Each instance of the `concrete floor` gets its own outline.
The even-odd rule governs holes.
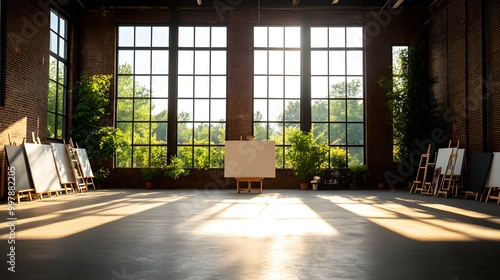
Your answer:
[[[22,202],[15,207],[15,273],[9,272],[7,260],[11,245],[7,244],[9,232],[7,218],[7,205],[2,204],[2,224],[0,234],[0,279],[199,279],[443,279],[454,280],[477,279],[498,279],[500,272],[500,206],[493,203],[477,202],[460,198],[440,198],[411,194],[401,191],[327,191],[265,190],[263,194],[253,193],[236,194],[234,190],[100,190],[83,194],[58,196],[32,202]]]

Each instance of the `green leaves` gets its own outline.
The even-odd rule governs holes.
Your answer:
[[[307,182],[311,177],[318,174],[321,170],[327,166],[328,152],[329,148],[326,143],[318,143],[317,140],[320,136],[314,138],[313,131],[303,132],[299,130],[296,130],[290,133],[290,138],[291,148],[287,155],[287,160],[292,167],[296,176],[298,176],[303,182]]]

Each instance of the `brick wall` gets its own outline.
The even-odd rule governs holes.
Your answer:
[[[481,9],[481,1],[471,1],[450,0],[446,1],[439,1],[430,8],[430,34],[431,74],[438,79],[433,88],[438,100],[442,106],[442,113],[445,117],[448,135],[453,135],[453,129],[455,125],[456,132],[455,139],[461,141],[461,146],[466,148],[468,154],[486,151],[500,151],[500,144],[498,137],[500,133],[500,129],[495,123],[499,113],[500,101],[497,94],[499,87],[500,65],[500,53],[499,49],[500,39],[497,35],[500,30],[500,24],[497,17],[500,7],[499,1],[485,1],[485,36],[483,36],[483,29]],[[484,82],[487,89],[487,102],[486,111],[483,110],[482,86]],[[483,39],[485,39],[485,50],[486,72],[483,71]],[[487,133],[482,129],[487,126]],[[482,121],[486,115],[487,122]]]

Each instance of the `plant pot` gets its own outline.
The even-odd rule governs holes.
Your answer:
[[[145,182],[145,185],[146,189],[150,189],[153,188],[153,182]]]
[[[301,190],[308,190],[308,183],[300,183],[300,186]]]

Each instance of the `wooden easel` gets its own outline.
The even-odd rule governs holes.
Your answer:
[[[427,193],[432,186],[432,182],[426,182],[429,163],[430,157],[431,144],[429,144],[428,147],[427,152],[421,155],[419,164],[415,180],[412,183],[412,185],[410,189],[410,193],[419,191],[422,193]]]
[[[237,193],[240,193],[241,190],[246,190],[249,192],[253,191],[251,190],[256,190],[260,191],[261,194],[262,192],[262,186],[263,178],[243,178],[245,177],[239,178],[238,177],[236,178],[237,184]],[[260,188],[252,188],[252,182],[256,182],[260,183]],[[247,182],[247,188],[241,187],[240,189],[240,182]]]
[[[441,194],[442,194],[446,197],[451,192],[455,189],[455,184],[456,182],[454,173],[455,167],[457,160],[459,148],[459,142],[458,140],[456,148],[452,148],[452,151],[449,157],[446,169],[442,179],[440,183],[439,188],[436,194],[437,197]],[[450,147],[451,145],[451,140],[449,145]]]
[[[256,190],[260,191],[261,194],[263,190],[262,185],[262,183],[264,178],[260,177],[236,177],[237,185],[237,193],[240,193],[241,190],[246,190],[249,192],[253,191],[251,190]],[[252,182],[256,182],[260,184],[260,188],[252,188]],[[250,136],[246,136],[247,141],[253,141],[256,137],[252,135]],[[247,182],[247,186],[246,188],[242,187],[240,187],[240,182]],[[242,136],[240,136],[240,141],[242,141]]]
[[[66,145],[66,150],[70,159],[70,160],[75,178],[75,185],[73,186],[76,192],[88,192],[88,188],[84,178],[83,174],[76,150],[71,139],[69,141],[70,143]]]

